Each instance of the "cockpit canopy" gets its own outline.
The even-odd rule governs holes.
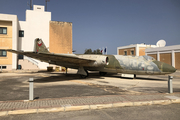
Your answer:
[[[143,56],[147,61],[151,61],[155,60],[153,57],[149,56],[145,56],[147,55]]]

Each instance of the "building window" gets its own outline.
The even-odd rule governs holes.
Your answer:
[[[127,51],[124,51],[124,55],[127,55]]]
[[[4,50],[0,50],[0,57],[6,57],[7,56],[7,52]]]
[[[19,37],[24,37],[24,30],[20,30],[19,33]]]
[[[18,57],[18,59],[24,59],[24,56],[19,54]]]
[[[0,69],[4,69],[8,68],[5,66],[0,66]],[[2,67],[3,68],[1,68],[1,67]]]
[[[0,27],[0,34],[7,34],[7,27]]]
[[[134,50],[131,50],[131,55],[134,55]]]

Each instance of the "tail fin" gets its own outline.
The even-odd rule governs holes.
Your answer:
[[[35,40],[35,49],[34,47],[35,51],[35,52],[44,53],[50,53],[46,47],[44,43],[41,39],[37,38]]]

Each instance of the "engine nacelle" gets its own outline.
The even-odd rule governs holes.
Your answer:
[[[101,57],[97,58],[96,63],[98,66],[102,66],[110,64],[109,63],[109,58],[106,56],[99,56]]]
[[[95,60],[95,62],[89,64],[89,66],[92,66],[97,67],[104,66],[109,64],[109,58],[106,56],[98,56]]]
[[[97,67],[104,66],[109,64],[109,58],[107,56],[101,55],[79,55],[79,57],[84,58],[90,60],[88,59],[93,60],[95,61],[90,63],[84,64],[81,66],[91,67]]]

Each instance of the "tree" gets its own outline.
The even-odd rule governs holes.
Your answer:
[[[86,49],[84,54],[92,54],[92,50],[90,49]]]
[[[86,49],[84,53],[85,54],[102,54],[100,50],[99,49],[91,51],[93,50],[91,49]]]
[[[100,50],[100,49],[95,50],[97,51],[97,54],[102,54]]]

